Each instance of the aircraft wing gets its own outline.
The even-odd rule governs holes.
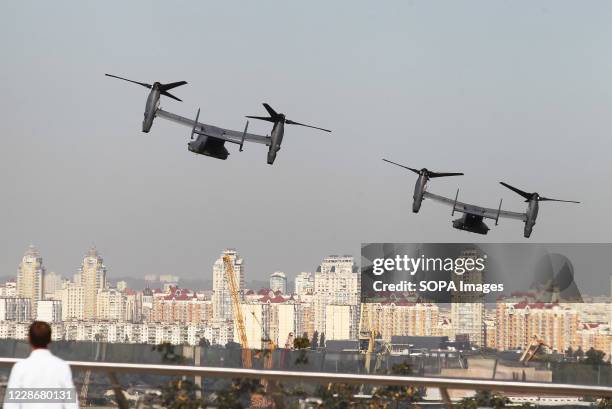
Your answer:
[[[195,124],[195,130],[200,134],[238,144],[240,144],[243,136],[245,141],[253,142],[263,144],[269,147],[271,138],[267,136],[249,133],[244,134],[244,131],[237,131],[226,129],[211,125],[201,123],[185,117],[165,111],[161,109],[157,109],[156,114],[159,117],[188,127],[193,129]]]
[[[423,197],[454,207],[454,210],[463,213],[470,214],[494,220],[496,220],[500,217],[513,219],[522,221],[526,221],[526,213],[513,212],[505,210],[486,208],[461,202],[425,191]]]

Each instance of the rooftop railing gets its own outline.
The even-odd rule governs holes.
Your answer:
[[[604,386],[512,381],[435,377],[337,373],[255,369],[177,365],[144,364],[105,362],[68,361],[73,371],[87,371],[111,374],[116,379],[116,374],[140,374],[186,377],[244,379],[254,379],[271,381],[316,383],[321,384],[385,385],[421,387],[438,389],[443,403],[449,408],[452,404],[448,390],[462,390],[466,391],[483,390],[509,394],[532,396],[556,396],[582,398],[587,397],[612,398],[612,387]],[[10,368],[21,359],[11,358],[0,358],[0,368]],[[119,385],[113,385],[114,389]]]

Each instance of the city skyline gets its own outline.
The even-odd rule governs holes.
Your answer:
[[[118,282],[127,280],[136,287],[143,287],[152,284],[163,286],[164,282],[176,282],[187,283],[187,288],[200,289],[214,289],[214,265],[219,262],[219,251],[231,250],[240,252],[241,256],[244,252],[232,246],[216,251],[217,257],[212,258],[213,272],[212,276],[210,266],[203,266],[200,274],[196,275],[183,274],[175,270],[154,274],[143,272],[136,275],[127,275],[121,274],[121,269],[108,268],[105,262],[103,266],[104,272],[102,279],[114,284]],[[30,244],[20,258],[22,262],[18,263],[15,273],[0,273],[0,280],[9,281],[17,281],[24,256],[33,250],[43,261],[44,278],[51,277],[51,287],[56,286],[56,275],[73,281],[80,282],[83,268],[83,257],[87,257],[90,252],[101,253],[96,246],[92,246],[80,256],[80,261],[74,269],[63,271],[49,267],[47,256],[37,246]],[[250,260],[248,260],[244,281],[249,289],[268,288],[274,287],[271,280],[278,273],[285,275],[285,288],[292,290],[302,273],[314,274],[321,265],[321,256],[311,268],[294,271],[284,271],[272,268],[254,277],[250,268]],[[607,284],[612,277],[612,273],[606,275],[604,271],[602,276],[598,277],[598,281],[585,279],[582,275],[580,281],[580,287],[585,297],[590,298],[605,297],[612,294],[612,289]],[[580,254],[573,253],[570,261],[578,261],[580,266],[585,267],[585,260],[588,267],[588,257],[579,257]],[[355,258],[351,255],[341,255],[335,254],[331,256],[345,256]],[[600,281],[605,278],[606,285],[601,285]],[[601,250],[592,253],[601,256]],[[355,265],[360,270],[360,264],[356,260]],[[181,280],[168,280],[172,277],[178,278]],[[595,271],[585,271],[591,275]],[[596,264],[601,263],[600,259]],[[151,280],[151,276],[156,278]],[[47,291],[46,287],[43,291]]]
[[[101,254],[95,246],[90,247],[81,257],[81,263],[73,273],[59,271],[47,268],[44,256],[35,245],[30,244],[25,251],[18,266],[17,272],[13,275],[0,276],[7,283],[19,284],[25,266],[29,266],[26,270],[31,278],[25,281],[27,285],[22,284],[17,286],[27,289],[26,293],[19,295],[26,298],[37,299],[43,299],[62,287],[67,281],[71,284],[89,288],[96,293],[98,289],[128,287],[124,276],[114,276],[110,274]],[[308,271],[304,270],[293,273],[288,273],[276,270],[268,273],[266,280],[258,279],[247,280],[244,258],[240,257],[237,249],[233,247],[222,249],[221,255],[228,254],[236,261],[234,267],[239,275],[238,281],[242,292],[245,288],[251,290],[268,289],[275,291],[282,289],[282,294],[291,294],[295,287],[303,288],[304,284],[299,284],[300,279],[310,280],[312,287],[315,273],[327,272],[326,264],[333,263],[335,259],[341,260],[345,265],[349,263],[352,267],[348,270],[352,273],[358,274],[358,269],[352,255],[329,255],[324,257],[318,266]],[[138,278],[144,282],[144,288],[148,288],[150,284],[160,285],[160,288],[165,288],[169,285],[180,287],[182,282],[185,277],[168,273],[157,275],[148,273]],[[199,290],[213,290],[222,288],[220,282],[226,287],[224,275],[225,269],[222,264],[222,258],[218,257],[208,272],[209,278],[201,277],[203,282],[210,283],[210,288],[193,288]],[[83,300],[88,304],[89,316],[95,315],[95,309],[91,304],[92,293]],[[257,283],[260,287],[246,287],[244,283]],[[277,283],[280,277],[282,284]]]
[[[584,202],[572,208],[545,204],[532,239],[539,242],[612,242],[612,221],[608,216],[610,164],[612,118],[606,108],[612,105],[609,48],[611,3],[599,1],[584,6],[564,1],[543,1],[539,7],[505,2],[476,1],[471,5],[395,1],[385,7],[363,2],[331,5],[321,1],[263,7],[253,4],[187,2],[180,7],[169,4],[122,3],[120,17],[106,3],[5,6],[0,14],[0,41],[4,49],[0,133],[0,184],[7,199],[0,204],[0,219],[5,233],[0,239],[0,272],[13,274],[16,260],[32,239],[49,258],[49,269],[71,271],[83,248],[94,242],[118,276],[173,272],[194,277],[213,262],[219,249],[235,245],[249,261],[251,276],[263,278],[268,272],[310,270],[322,253],[358,254],[360,242],[459,242],[469,240],[524,242],[521,224],[503,221],[484,238],[453,230],[448,210],[427,201],[417,217],[410,210],[414,176],[385,165],[383,157],[415,167],[465,172],[466,178],[432,181],[431,192],[451,197],[461,187],[459,199],[493,207],[503,198],[504,209],[524,211],[520,197],[498,185],[500,180],[554,197],[579,198]],[[201,121],[242,130],[245,116],[258,113],[264,101],[293,118],[334,129],[332,134],[314,134],[296,126],[287,131],[279,157],[272,167],[265,163],[266,147],[248,145],[242,154],[233,145],[227,162],[203,157],[187,152],[188,130],[158,120],[148,134],[140,132],[145,90],[109,80],[106,71],[143,81],[189,81],[176,92],[184,102],[162,99],[162,107],[192,119],[201,106]],[[269,124],[252,122],[248,129],[258,133],[270,132]],[[276,57],[261,47],[273,40],[282,53]],[[178,30],[163,21],[182,21]]]
[[[116,270],[112,267],[108,268],[105,263],[104,267],[110,271],[110,275],[107,277],[109,281],[115,281],[129,278],[147,281],[147,277],[155,276],[160,277],[176,275],[182,279],[187,279],[191,281],[198,279],[208,282],[212,280],[212,276],[208,277],[210,267],[204,267],[200,273],[188,274],[183,274],[175,269],[170,271],[162,271],[155,273],[148,271],[144,271],[135,275],[116,274],[115,271],[121,271],[121,269]],[[93,250],[103,254],[96,245],[92,245],[76,259],[81,261],[74,263],[76,267],[66,270],[62,270],[57,268],[49,267],[49,257],[44,254],[37,245],[31,243],[26,247],[29,249],[34,249],[44,260],[43,264],[47,274],[53,273],[62,275],[62,277],[69,278],[76,274],[79,274],[83,266],[83,257]],[[321,257],[319,256],[317,261],[312,267],[296,270],[284,270],[272,268],[263,271],[255,277],[249,277],[249,281],[269,281],[271,275],[275,273],[282,273],[287,275],[287,278],[290,282],[302,272],[315,272],[320,263]],[[0,272],[0,279],[17,278],[19,267],[18,261],[14,272]],[[226,249],[235,250],[238,248],[230,246],[216,251],[217,256],[211,257],[212,261],[209,265],[214,265],[217,260],[219,251]],[[18,260],[22,258],[24,254],[22,250],[21,256],[17,257]],[[249,268],[248,273],[252,274]]]
[[[95,341],[154,344],[164,343],[198,345],[205,339],[212,345],[226,346],[228,342],[238,342],[253,349],[263,348],[264,339],[270,339],[276,346],[291,345],[294,336],[320,337],[320,343],[355,341],[374,336],[387,343],[405,336],[428,337],[445,337],[452,342],[468,342],[472,347],[511,350],[525,348],[534,336],[551,346],[552,351],[562,352],[568,349],[595,347],[612,357],[612,295],[603,300],[581,303],[541,302],[534,293],[517,293],[498,300],[495,305],[486,305],[482,296],[462,294],[449,305],[427,302],[409,294],[396,298],[364,303],[361,299],[361,275],[352,256],[324,256],[315,272],[302,272],[296,276],[294,289],[287,289],[285,273],[272,272],[267,286],[261,289],[245,287],[245,276],[248,264],[236,249],[223,249],[211,268],[212,290],[199,290],[180,286],[180,276],[162,275],[156,288],[128,288],[126,282],[118,282],[115,288],[110,285],[102,255],[94,247],[87,250],[78,273],[66,281],[56,274],[48,273],[52,291],[44,286],[45,276],[44,258],[35,247],[29,246],[24,253],[18,282],[9,281],[0,286],[0,338],[24,339],[28,322],[32,319],[42,319],[52,323],[55,340]],[[227,279],[229,265],[235,274],[236,292],[231,292]],[[462,280],[478,282],[482,280],[482,272],[463,274]],[[461,257],[476,259],[480,253],[475,249],[465,249]],[[239,324],[235,309],[238,305],[244,320]],[[243,328],[245,336],[238,335],[238,328]],[[158,277],[148,277],[149,283]],[[612,277],[609,283],[612,292]]]

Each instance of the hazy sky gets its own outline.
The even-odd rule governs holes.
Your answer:
[[[450,209],[427,201],[417,216],[410,211],[414,174],[381,162],[382,156],[414,167],[466,172],[466,177],[432,181],[430,191],[451,196],[460,185],[460,199],[494,208],[503,196],[505,209],[523,211],[523,199],[497,184],[501,180],[554,198],[582,200],[582,205],[543,203],[531,242],[612,242],[611,188],[612,116],[612,3],[608,1],[402,1],[380,3],[367,1],[249,2],[3,2],[0,6],[0,113],[0,189],[0,275],[12,274],[30,242],[38,246],[49,269],[72,275],[90,244],[96,244],[109,267],[110,277],[167,273],[210,279],[212,264],[224,247],[236,247],[246,260],[248,279],[260,279],[276,269],[292,274],[313,269],[326,254],[358,254],[361,242],[485,241],[490,242],[523,242],[522,223],[505,219],[485,237],[451,229]],[[260,102],[267,102],[292,119],[334,129],[331,134],[289,126],[275,165],[266,165],[266,147],[250,143],[241,154],[233,144],[226,162],[187,152],[189,129],[157,119],[148,135],[140,131],[147,89],[104,77],[105,71],[144,82],[189,81],[174,92],[184,103],[162,99],[163,108],[192,118],[201,106],[201,121],[242,130],[245,115],[265,114]],[[252,122],[251,131],[268,132],[270,124]]]

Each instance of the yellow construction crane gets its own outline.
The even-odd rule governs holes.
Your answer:
[[[359,327],[358,335],[359,343],[358,348],[360,352],[365,354],[365,358],[364,365],[366,373],[370,373],[371,357],[374,351],[375,347],[375,341],[376,335],[375,331],[369,328],[369,325],[365,325],[364,306],[362,305],[360,309]],[[364,348],[364,343],[367,343],[367,347]],[[364,327],[368,328],[369,329],[364,329]]]
[[[242,350],[242,354],[243,366],[246,368],[252,368],[252,360],[251,351],[249,347],[246,333],[244,317],[241,309],[238,284],[235,275],[232,261],[229,255],[224,255],[223,257],[224,269],[229,288],[233,311],[234,320]]]
[[[276,348],[276,343],[270,338],[261,321],[257,317],[254,312],[251,312],[253,317],[258,324],[262,330],[262,337],[263,347],[264,351],[262,352],[267,355],[265,355],[264,368],[269,369],[273,368],[273,353]]]
[[[548,345],[540,338],[536,335],[534,335],[531,341],[525,350],[521,357],[519,361],[524,364],[527,364],[537,353],[540,349],[544,346],[550,349],[552,348]]]

